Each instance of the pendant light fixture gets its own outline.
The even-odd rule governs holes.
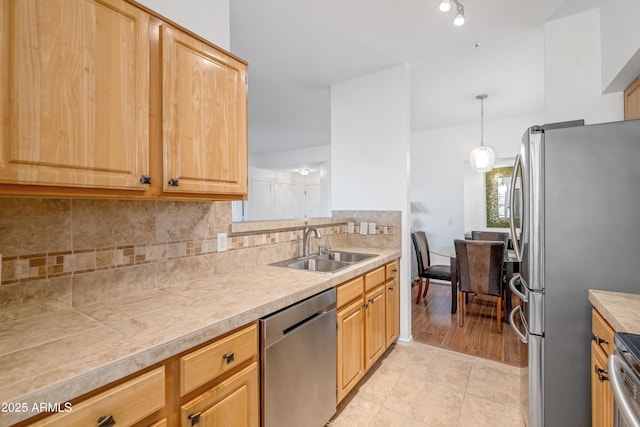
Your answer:
[[[480,101],[481,105],[481,131],[480,146],[474,148],[470,155],[470,164],[474,172],[483,173],[492,171],[495,160],[495,153],[490,147],[484,146],[483,133],[484,121],[483,106],[484,100],[489,96],[485,94],[481,94],[474,97]]]
[[[451,10],[452,6],[452,2],[456,7],[456,15],[453,22],[454,26],[460,26],[464,25],[465,21],[464,11],[464,7],[459,0],[442,0],[439,6],[439,10],[443,12],[447,12]]]

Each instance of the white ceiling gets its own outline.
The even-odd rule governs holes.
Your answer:
[[[411,132],[479,121],[480,106],[475,96],[481,93],[490,94],[485,103],[485,119],[490,120],[543,112],[544,105],[544,40],[543,25],[546,21],[596,7],[600,0],[461,0],[465,8],[466,24],[460,28],[451,25],[455,12],[443,13],[438,10],[439,0],[231,0],[231,51],[249,62],[249,148],[254,154],[330,144],[330,85],[405,64],[411,69]]]

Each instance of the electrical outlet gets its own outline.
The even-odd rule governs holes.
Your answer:
[[[361,235],[365,235],[367,234],[367,230],[368,224],[367,222],[361,222],[359,231]]]
[[[227,243],[227,234],[225,233],[217,233],[217,250],[218,252],[222,252],[227,251],[228,248]]]
[[[355,224],[352,222],[348,222],[347,227],[347,231],[349,234],[353,234],[354,232]]]
[[[368,226],[369,227],[368,232],[370,234],[376,234],[376,223],[370,222]]]

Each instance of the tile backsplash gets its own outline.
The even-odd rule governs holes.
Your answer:
[[[11,317],[33,314],[39,310],[67,308],[111,300],[125,293],[140,293],[242,268],[265,264],[300,255],[302,251],[302,225],[297,221],[258,224],[257,230],[231,233],[231,202],[190,201],[56,199],[0,198],[0,253],[2,257],[2,274],[0,284],[0,321],[10,320],[2,309],[11,305]],[[312,249],[319,243],[327,242],[333,246],[400,247],[400,212],[342,211],[334,213],[334,220],[319,221],[315,224],[323,236],[320,240],[312,239]],[[365,218],[378,224],[376,235],[347,234],[347,219],[352,217],[359,222]],[[227,251],[218,253],[216,235],[221,232],[229,233]],[[15,309],[15,304],[21,304],[24,309]]]

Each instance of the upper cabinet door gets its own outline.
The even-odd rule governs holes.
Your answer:
[[[246,64],[219,50],[167,25],[163,25],[161,42],[162,46],[163,125],[164,191],[171,192],[226,194],[234,198],[246,197],[247,191],[247,105]]]
[[[0,8],[0,63],[0,109],[3,125],[0,135],[0,183],[11,183],[121,189],[147,189],[140,176],[149,174],[149,20],[146,13],[121,0],[2,0]]]

